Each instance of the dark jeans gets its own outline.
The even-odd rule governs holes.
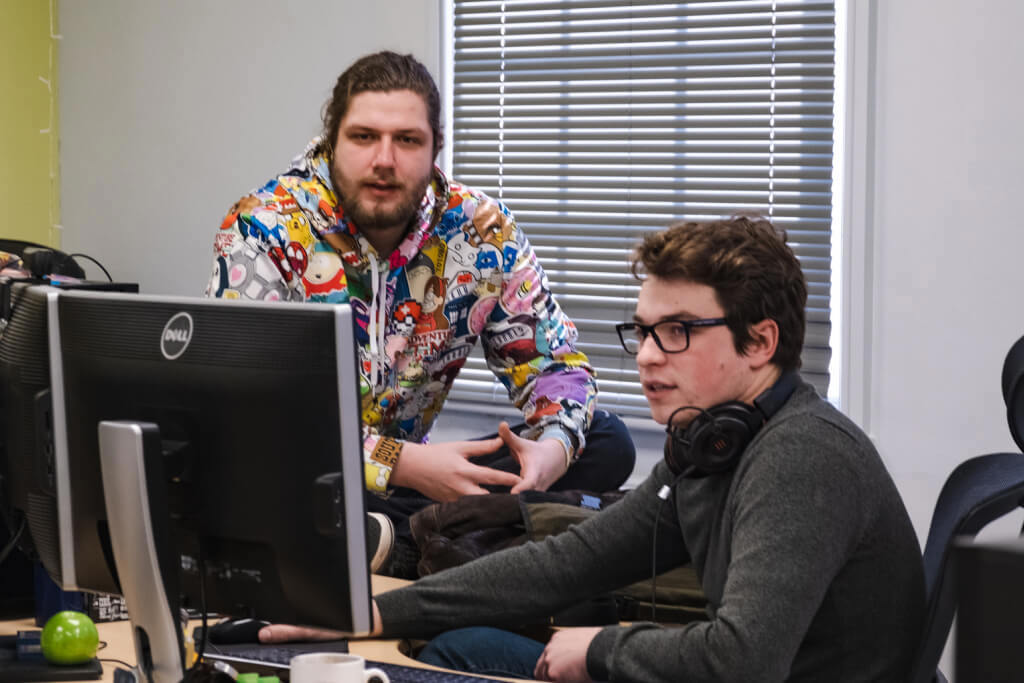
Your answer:
[[[550,487],[550,491],[581,490],[599,493],[617,490],[631,474],[635,463],[635,449],[627,427],[618,417],[604,410],[596,410],[586,437],[586,445],[579,458],[562,477]],[[397,536],[396,544],[415,549],[408,522],[409,516],[434,502],[413,489],[397,487],[387,499],[372,495],[367,496],[369,510],[386,514],[394,522]],[[472,463],[519,474],[519,463],[504,445],[493,453],[471,458]],[[526,429],[525,423],[512,427],[513,432],[519,433]],[[509,487],[486,487],[494,492],[507,492]],[[484,438],[495,438],[496,433]]]
[[[532,679],[536,664],[545,646],[541,642],[507,631],[490,627],[468,627],[445,632],[428,643],[417,658],[421,661],[436,666],[482,675]]]

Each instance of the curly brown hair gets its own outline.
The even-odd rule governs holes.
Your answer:
[[[360,58],[346,69],[339,77],[333,89],[331,97],[324,105],[322,113],[323,125],[323,145],[332,154],[340,124],[347,112],[352,97],[363,92],[374,91],[410,90],[421,96],[425,104],[433,136],[433,150],[435,157],[444,144],[440,120],[441,105],[439,92],[435,82],[426,67],[411,55],[402,55],[389,51],[381,51]]]
[[[729,219],[700,222],[683,222],[675,224],[663,231],[646,235],[636,249],[631,268],[633,275],[640,281],[645,273],[664,279],[684,279],[712,287],[725,315],[737,352],[743,354],[752,342],[750,327],[765,319],[773,319],[779,327],[779,343],[771,362],[786,372],[800,368],[806,323],[807,284],[799,262],[786,241],[786,232],[762,217],[735,216]]]

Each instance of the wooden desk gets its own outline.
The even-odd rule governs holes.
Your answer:
[[[97,629],[101,643],[108,643],[96,654],[101,660],[110,659],[118,659],[128,663],[134,664],[136,660],[131,633],[131,626],[129,621],[97,623]],[[33,617],[19,620],[0,621],[0,635],[11,635],[20,630],[38,630]],[[114,669],[122,665],[113,662],[102,661],[103,675],[100,680],[106,683],[113,683]]]
[[[100,680],[106,683],[112,683],[115,669],[123,665],[105,660],[116,659],[134,665],[136,661],[130,621],[119,621],[97,624],[100,641],[108,644],[96,654],[103,664],[103,675]],[[422,668],[435,668],[406,656],[400,650],[401,641],[392,639],[351,639],[349,643],[349,651],[367,659]],[[32,617],[20,620],[0,621],[0,635],[9,635],[21,630],[33,630],[38,629]],[[397,588],[409,582],[389,577],[372,576],[372,586],[374,594]],[[195,620],[189,626],[189,631],[201,622]]]

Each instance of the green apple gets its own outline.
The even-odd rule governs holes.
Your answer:
[[[85,663],[92,659],[97,651],[99,639],[95,624],[85,613],[67,610],[56,613],[48,619],[41,633],[41,647],[44,657],[51,663],[61,665],[72,665]]]

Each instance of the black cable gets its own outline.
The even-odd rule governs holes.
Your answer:
[[[92,262],[101,269],[108,279],[108,281],[113,282],[113,280],[111,276],[104,266],[98,261],[94,258],[86,254],[82,253],[73,253],[68,256],[73,259],[79,257],[85,258]]]
[[[122,660],[114,658],[96,658],[101,662],[109,662],[121,664],[129,669],[134,669],[135,665],[130,664]],[[107,641],[99,641],[97,651],[104,650],[108,645]]]
[[[130,670],[135,670],[135,665],[130,664],[122,660],[117,659],[113,658],[97,658],[99,662],[108,662],[120,664]]]
[[[22,517],[21,522],[16,532],[13,533],[11,538],[5,547],[0,552],[0,563],[3,563],[19,541],[24,531],[26,524],[26,518]]]
[[[651,591],[651,621],[656,623],[656,581],[657,577],[656,560],[656,544],[657,534],[661,513],[669,496],[667,495],[661,499],[658,505],[652,537],[652,568]]]
[[[663,485],[656,495],[661,499],[657,509],[652,537],[652,556],[651,605],[651,621],[656,623],[656,584],[657,574],[656,563],[657,533],[663,508],[672,491],[681,479],[696,470],[696,465],[691,464],[684,469],[676,477],[670,485]],[[672,423],[675,416],[680,412],[686,410],[696,410],[703,414],[708,412],[699,407],[686,405],[680,407],[673,411],[669,417],[666,430],[669,440],[674,439]],[[669,448],[668,442],[665,448]]]
[[[663,485],[662,489],[657,494],[660,500],[656,513],[652,537],[652,565],[651,594],[651,621],[656,623],[656,591],[657,569],[656,561],[657,541],[657,534],[660,521],[660,517],[665,504],[669,497],[671,492],[682,478],[686,476],[696,469],[696,465],[690,465],[674,479],[671,485]]]
[[[208,620],[205,585],[206,583],[205,560],[202,541],[200,540],[197,565],[200,576],[200,608],[202,631],[202,636],[196,644],[196,658],[192,665],[191,670],[197,671],[200,666],[204,656],[208,637]]]

